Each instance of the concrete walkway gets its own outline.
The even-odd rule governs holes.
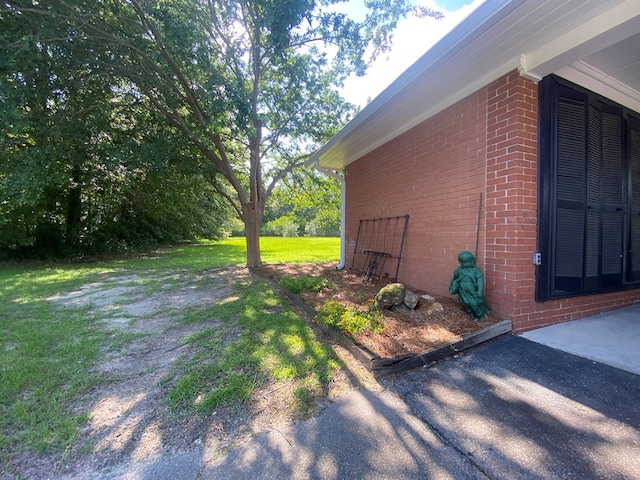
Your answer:
[[[633,373],[640,375],[640,304],[633,306],[574,321],[558,324],[524,333],[520,336],[532,341],[602,363]]]

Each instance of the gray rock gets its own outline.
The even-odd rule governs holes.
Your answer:
[[[378,309],[389,309],[392,307],[397,306],[402,304],[405,296],[406,288],[402,283],[392,283],[383,287],[378,293],[375,298],[375,304]]]
[[[389,309],[392,311],[397,312],[404,313],[412,311],[408,306],[403,303],[402,303],[399,305],[393,306]]]
[[[430,304],[434,302],[435,302],[435,297],[432,296],[428,294],[424,294],[419,297],[425,304]]]
[[[403,304],[407,306],[410,310],[415,310],[417,306],[419,301],[419,296],[414,293],[408,290],[407,290],[404,295]]]
[[[434,313],[442,312],[444,311],[444,307],[438,302],[434,302],[434,303],[430,305],[426,313],[430,315]]]

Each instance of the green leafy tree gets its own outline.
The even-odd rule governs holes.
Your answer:
[[[58,43],[71,43],[83,49],[90,64],[100,67],[91,73],[122,80],[133,93],[145,98],[202,155],[200,166],[215,190],[226,199],[245,224],[248,267],[260,266],[260,229],[267,200],[280,180],[306,161],[311,152],[350,118],[354,108],[343,101],[335,89],[350,73],[363,74],[371,59],[388,48],[398,19],[416,10],[409,0],[369,0],[367,15],[357,22],[336,9],[339,0],[161,0],[149,2],[140,0],[67,0],[48,4],[34,0],[4,0],[0,6],[1,15],[31,32],[39,31],[42,21],[64,27],[64,36],[58,37]],[[432,10],[421,9],[418,14],[437,16]],[[47,38],[48,42],[56,43],[56,38]]]
[[[50,255],[66,254],[150,244],[192,237],[196,235],[216,238],[223,233],[222,226],[230,212],[210,185],[207,174],[195,166],[199,151],[162,118],[155,108],[124,79],[99,72],[105,60],[95,55],[85,42],[76,41],[69,24],[50,15],[26,17],[15,10],[0,15],[0,199],[0,247],[27,248]]]
[[[59,254],[65,243],[70,247],[78,242],[81,219],[82,176],[87,170],[87,163],[98,155],[101,147],[100,135],[108,125],[111,95],[109,83],[103,78],[88,75],[89,66],[84,62],[77,62],[72,44],[53,44],[39,41],[38,32],[57,38],[63,38],[66,32],[57,24],[40,21],[24,32],[18,18],[1,16],[0,21],[2,36],[0,63],[0,95],[2,131],[0,157],[0,189],[2,196],[0,225],[2,234],[0,244],[28,245],[34,243],[38,248]]]
[[[299,232],[309,236],[338,236],[340,232],[340,203],[341,189],[339,180],[322,174],[315,170],[307,168],[295,170],[283,178],[281,183],[275,188],[269,200],[265,214],[266,225],[263,229],[266,234],[272,233],[268,227],[274,225],[280,218],[286,218],[290,222],[296,222]]]

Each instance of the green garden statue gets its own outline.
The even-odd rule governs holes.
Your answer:
[[[461,251],[458,256],[459,267],[454,272],[449,288],[450,294],[458,294],[460,302],[465,306],[467,312],[476,319],[482,318],[488,312],[483,294],[484,282],[483,275],[480,269],[475,266],[475,259],[473,254],[468,251]]]

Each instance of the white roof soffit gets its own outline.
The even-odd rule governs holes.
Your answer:
[[[519,69],[521,74],[536,81],[550,73],[556,73],[582,85],[587,69],[593,78],[601,78],[581,60],[640,32],[640,0],[487,0],[403,73],[312,157],[324,168],[342,169],[354,161],[514,69]],[[616,82],[608,82],[610,87],[594,90],[630,107],[629,98],[633,98],[635,90],[625,91],[624,85],[612,86]],[[608,95],[612,89],[618,92],[618,97]],[[630,96],[625,102],[619,100],[620,95]]]
[[[631,64],[635,64],[633,76],[638,77],[637,73],[640,69],[640,0],[627,0],[616,5],[585,22],[582,27],[567,32],[536,51],[532,51],[522,57],[521,74],[526,77],[537,81],[549,74],[554,73],[611,99],[636,111],[640,111],[640,78],[635,78],[630,81],[619,81],[616,77],[617,72],[609,71],[614,67],[612,61],[607,62],[598,57],[607,56],[625,58],[623,65],[628,68]],[[598,68],[600,64],[605,65],[602,70]]]

